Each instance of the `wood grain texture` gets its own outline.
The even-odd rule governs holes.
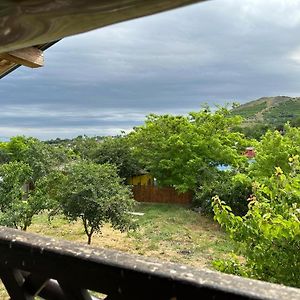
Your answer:
[[[5,53],[0,54],[0,58],[5,59],[5,60],[15,64],[23,65],[31,68],[35,68],[42,67],[44,64],[44,58],[43,51],[35,47],[28,47],[30,48],[26,48],[12,51],[11,52]]]
[[[42,44],[60,39],[67,36],[87,31],[123,21],[160,12],[205,0],[17,0],[2,0],[0,3],[0,53],[8,52],[14,50]]]
[[[3,58],[5,53],[0,53],[0,79],[1,79],[18,68],[22,64],[15,63]],[[39,45],[33,48],[36,48],[42,52],[42,53],[46,50],[53,45],[59,41],[55,41],[55,42],[46,43],[46,44]],[[14,51],[18,51],[20,50],[16,50]],[[28,49],[27,47],[26,49]]]
[[[132,187],[134,198],[134,199],[139,202],[165,203],[191,204],[192,202],[192,193],[188,192],[184,193],[178,193],[174,188],[170,187],[164,187],[148,186],[136,185]]]
[[[15,64],[7,60],[0,57],[0,75],[6,72],[15,66]]]

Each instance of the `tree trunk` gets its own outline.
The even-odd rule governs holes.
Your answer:
[[[84,228],[85,232],[88,237],[88,245],[92,244],[91,243],[92,236],[94,231],[92,227],[89,232],[88,227],[88,220],[87,220],[83,217],[82,216],[83,225],[84,223]]]
[[[88,245],[92,244],[91,243],[92,234],[88,235]]]

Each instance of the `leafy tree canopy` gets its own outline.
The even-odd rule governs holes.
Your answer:
[[[46,208],[47,204],[43,193],[41,184],[37,181],[35,190],[30,191],[26,190],[26,185],[30,182],[33,175],[33,172],[29,165],[23,162],[14,162],[0,165],[0,223],[6,226],[13,227],[25,230],[31,225],[32,219],[33,216]]]
[[[193,112],[186,116],[156,115],[152,114],[148,116],[144,125],[136,128],[130,135],[130,140],[135,154],[152,174],[156,177],[161,185],[174,186],[179,190],[184,191],[195,188],[200,181],[216,170],[216,166],[220,164],[225,164],[237,167],[246,160],[241,154],[248,143],[240,133],[230,130],[241,122],[241,117],[237,116],[231,116],[228,110],[224,108],[220,108],[213,113],[207,108],[197,112]]]
[[[285,174],[280,167],[276,168],[274,173],[270,178],[266,178],[261,182],[257,182],[254,186],[252,196],[249,203],[249,209],[246,215],[242,217],[236,216],[231,212],[231,208],[223,201],[216,197],[213,206],[215,218],[229,233],[231,238],[236,241],[240,252],[246,259],[245,263],[242,263],[237,260],[229,261],[218,261],[215,265],[219,270],[240,275],[258,278],[264,280],[293,286],[300,287],[300,279],[299,275],[300,263],[300,258],[299,254],[300,246],[300,179],[299,156],[295,156],[289,159],[291,169],[290,172]]]
[[[28,138],[21,136],[12,137],[11,140],[0,147],[0,154],[2,150],[3,155],[7,160],[12,161],[23,162],[29,165],[32,170],[32,181],[34,182],[38,179],[48,174],[52,170],[59,167],[62,163],[66,162],[69,158],[66,149],[59,147],[52,147],[42,142],[35,138]]]
[[[59,197],[60,205],[64,214],[69,220],[73,221],[78,219],[82,220],[85,232],[88,237],[88,243],[90,244],[93,233],[97,232],[101,232],[101,228],[103,224],[108,222],[116,229],[123,231],[135,227],[128,212],[132,209],[134,205],[129,188],[122,184],[121,178],[117,175],[117,171],[116,167],[108,164],[97,164],[86,161],[82,161],[70,165],[61,176],[56,174],[50,183],[56,182]]]
[[[93,137],[89,137],[85,135],[83,136],[79,136],[72,140],[70,144],[75,154],[82,159],[93,159],[99,145],[99,142],[98,138]]]
[[[294,128],[288,125],[284,126],[284,133],[277,131],[268,131],[262,138],[261,142],[256,144],[256,153],[255,162],[250,167],[250,176],[256,179],[261,178],[266,178],[271,177],[274,173],[276,167],[280,167],[284,173],[289,173],[292,168],[289,158],[295,155],[300,155],[300,128]]]
[[[114,164],[117,167],[119,176],[122,178],[127,178],[136,174],[140,169],[139,164],[133,153],[129,143],[127,137],[123,136],[118,136],[116,137],[107,137],[99,144],[94,156],[94,161],[101,164],[106,163]]]

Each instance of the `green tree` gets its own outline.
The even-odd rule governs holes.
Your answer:
[[[73,150],[75,154],[76,154],[82,159],[93,159],[97,150],[99,145],[99,141],[98,138],[93,137],[89,137],[85,135],[83,136],[79,136],[77,137],[70,143]]]
[[[299,275],[300,265],[300,258],[299,254],[300,248],[300,180],[299,155],[289,159],[291,166],[291,172],[285,175],[279,166],[276,168],[275,173],[271,178],[266,178],[261,182],[254,185],[253,195],[249,204],[249,209],[246,215],[242,217],[236,216],[231,212],[231,208],[217,197],[214,198],[213,206],[215,218],[226,230],[234,241],[236,241],[240,252],[246,259],[246,263],[241,263],[237,260],[233,261],[219,261],[214,264],[219,270],[240,275],[244,275],[264,280],[293,286],[300,287],[300,279]]]
[[[84,230],[88,238],[88,244],[91,244],[92,235],[96,232],[101,232],[101,228],[103,224],[109,222],[113,228],[123,231],[133,228],[134,224],[128,212],[132,209],[134,205],[129,188],[121,183],[121,180],[117,173],[116,167],[105,163],[101,165],[86,161],[73,164],[65,170],[63,177],[56,177],[59,181],[60,204],[63,212],[70,221],[81,219],[84,227]]]
[[[25,230],[31,225],[32,217],[46,208],[46,204],[44,195],[42,191],[42,187],[38,182],[35,190],[30,192],[31,191],[26,190],[26,185],[30,182],[33,175],[33,171],[28,164],[21,162],[9,162],[11,163],[0,165],[0,223],[3,225],[20,229]]]
[[[251,139],[261,140],[262,136],[265,135],[268,130],[272,130],[275,128],[269,124],[261,123],[258,123],[254,124],[250,124],[252,125],[247,124],[243,124],[240,126],[235,127],[234,130],[240,132],[245,135],[246,138]]]
[[[259,178],[271,177],[274,173],[276,167],[280,167],[284,173],[290,173],[292,167],[288,160],[292,156],[300,154],[300,129],[291,127],[287,124],[284,128],[284,134],[276,130],[274,131],[268,131],[262,138],[260,142],[256,144],[256,153],[255,162],[251,165],[249,170],[251,177],[257,180]]]
[[[31,137],[27,138],[23,136],[18,136],[11,138],[10,142],[6,143],[5,147],[3,149],[8,156],[10,161],[24,162],[30,166],[33,172],[31,180],[33,184],[39,179],[48,174],[53,170],[60,167],[63,164],[70,160],[70,156],[67,149],[63,147],[58,147],[49,145],[35,138]]]
[[[245,174],[237,174],[231,171],[218,171],[212,179],[213,180],[205,181],[195,192],[193,202],[194,205],[201,208],[201,213],[211,214],[213,213],[211,203],[212,203],[212,199],[216,194],[222,199],[226,199],[226,203],[230,206],[235,215],[245,215],[248,210],[248,202],[247,200],[252,193],[252,180]]]
[[[9,143],[5,142],[0,142],[0,164],[6,163],[9,162],[10,159],[9,154],[7,150],[7,144]]]
[[[154,115],[149,115],[146,120],[145,125],[136,128],[130,135],[130,140],[135,154],[152,174],[156,177],[161,185],[173,186],[182,191],[193,190],[197,187],[198,183],[210,178],[210,174],[214,173],[217,165],[222,164],[230,165],[237,168],[245,159],[241,154],[248,143],[240,133],[230,130],[241,122],[240,116],[231,116],[227,109],[221,108],[214,112],[209,111],[208,107],[199,112],[190,113],[188,116]]]
[[[101,164],[106,163],[113,164],[117,167],[119,176],[122,178],[128,178],[136,174],[141,168],[137,160],[134,155],[126,136],[118,136],[116,137],[108,137],[103,140],[98,146],[95,152],[94,157],[94,161]]]
[[[25,136],[14,136],[16,137],[12,137],[8,143],[6,143],[6,150],[10,157],[10,160],[13,161],[23,161],[25,156],[28,149],[28,140],[30,139],[23,137]]]

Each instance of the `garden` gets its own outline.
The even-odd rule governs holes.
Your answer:
[[[232,115],[225,107],[212,111],[207,107],[186,116],[149,115],[143,125],[135,128],[131,133],[113,137],[89,137],[83,136],[70,140],[59,140],[43,142],[36,139],[17,136],[0,144],[0,224],[18,229],[73,241],[90,244],[95,247],[105,247],[202,268],[208,268],[246,277],[293,286],[300,287],[300,220],[300,167],[299,163],[300,145],[300,129],[287,124],[282,132],[271,129],[257,139],[249,139],[236,129],[243,122],[241,117]],[[179,192],[189,192],[193,194],[193,202],[188,206],[169,204],[148,204],[135,202],[127,178],[145,171],[155,178],[158,186],[175,188]],[[250,146],[255,148],[255,160],[249,161],[244,150]],[[219,170],[220,165],[231,166],[225,170]]]

